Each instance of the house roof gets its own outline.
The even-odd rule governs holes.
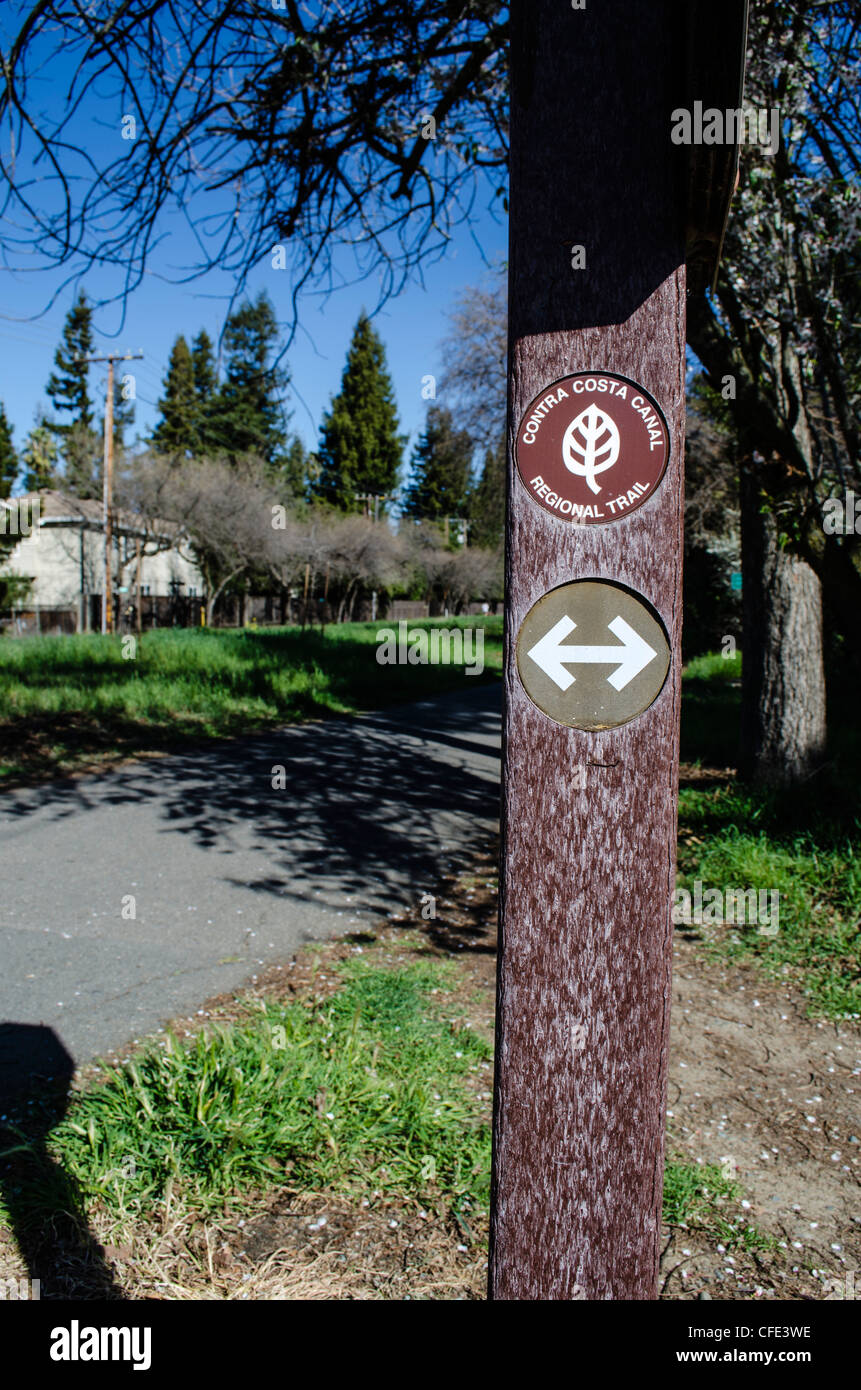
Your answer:
[[[47,522],[60,523],[64,521],[74,524],[85,522],[91,522],[101,526],[103,518],[103,504],[95,499],[82,499],[55,489],[43,489],[12,500],[31,504],[39,500],[40,524]]]
[[[39,526],[72,526],[101,531],[104,524],[103,504],[101,500],[85,499],[54,489],[42,489],[36,492],[2,500],[3,507],[10,510],[26,503],[28,509],[38,504]],[[141,537],[157,528],[157,535],[161,538],[168,539],[179,531],[176,523],[160,519],[150,519],[148,528],[135,513],[115,508],[112,515],[113,532]]]

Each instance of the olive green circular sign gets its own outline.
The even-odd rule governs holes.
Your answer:
[[[672,652],[664,625],[646,600],[624,587],[605,580],[583,580],[564,584],[542,596],[527,614],[517,637],[517,665],[521,682],[533,703],[555,722],[593,732],[629,723],[653,704],[665,684]]]

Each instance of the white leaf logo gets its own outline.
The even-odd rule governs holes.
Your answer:
[[[620,438],[618,429],[612,417],[593,403],[570,423],[565,433],[562,444],[563,460],[567,469],[572,473],[585,478],[589,489],[597,495],[601,490],[594,477],[612,467],[617,461],[620,449]]]

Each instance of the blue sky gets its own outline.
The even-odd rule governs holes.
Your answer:
[[[489,266],[507,257],[507,217],[483,215],[471,229],[461,226],[444,259],[423,269],[423,284],[417,278],[373,319],[384,343],[395,391],[402,431],[410,436],[404,452],[404,480],[412,447],[422,429],[428,402],[422,396],[422,378],[429,373],[439,378],[443,368],[441,341],[448,331],[447,314],[463,290],[490,275]],[[170,285],[155,270],[129,298],[124,325],[119,303],[95,310],[95,352],[143,350],[144,360],[128,365],[136,373],[137,397],[134,429],[128,432],[127,445],[153,425],[171,346],[180,331],[190,340],[204,326],[217,343],[233,287],[230,277],[216,271],[188,284]],[[0,399],[14,428],[13,441],[19,449],[33,424],[36,408],[51,408],[44,391],[67,311],[77,294],[77,284],[66,287],[45,314],[39,313],[65,277],[49,271],[21,275],[0,266]],[[316,446],[322,414],[339,388],[352,329],[363,307],[370,311],[377,301],[377,280],[372,276],[365,282],[333,290],[326,299],[310,294],[302,301],[298,333],[285,361],[292,376],[286,399],[292,414],[290,424],[308,449]],[[265,287],[285,323],[291,314],[289,271],[274,271],[268,265],[249,276],[248,293],[253,296]],[[91,368],[91,391],[101,410],[106,382],[106,368]],[[96,273],[81,281],[92,297],[105,293]],[[351,257],[343,255],[341,269],[346,280],[353,272]],[[702,368],[688,348],[688,376]],[[193,253],[179,237],[172,252]]]
[[[427,402],[421,396],[422,377],[428,373],[439,376],[442,366],[439,344],[447,329],[446,314],[463,288],[480,282],[487,270],[485,260],[506,256],[507,223],[487,216],[474,229],[475,237],[461,227],[444,260],[424,269],[424,286],[416,282],[381,310],[374,322],[385,344],[403,431],[414,441],[423,424]],[[135,431],[144,431],[153,423],[172,340],[182,331],[189,339],[203,326],[216,342],[233,285],[226,275],[215,271],[193,283],[170,286],[156,273],[130,295],[124,325],[120,328],[120,306],[110,305],[96,309],[96,351],[143,351],[143,362],[130,364],[138,382]],[[0,268],[0,393],[19,448],[32,425],[37,407],[50,408],[44,393],[66,312],[77,292],[69,285],[47,311],[35,319],[62,280],[51,270],[23,275]],[[376,301],[377,281],[335,289],[324,302],[308,295],[302,303],[299,331],[287,359],[292,379],[287,402],[293,411],[292,426],[310,449],[316,442],[321,416],[339,385],[352,328],[363,306],[372,309]],[[248,292],[268,291],[280,317],[289,317],[289,271],[276,271],[267,266],[251,274]],[[97,272],[81,281],[93,300],[105,293]],[[93,394],[103,401],[105,368],[91,368]],[[345,256],[344,275],[351,273]]]
[[[189,339],[203,326],[217,343],[234,286],[231,277],[218,269],[192,282],[174,283],[200,257],[200,249],[183,215],[174,207],[166,209],[157,230],[164,239],[156,247],[143,284],[129,295],[124,320],[118,303],[95,308],[96,351],[143,351],[143,362],[130,364],[137,386],[136,419],[126,443],[153,425],[171,345],[180,331]],[[481,281],[488,263],[507,255],[507,218],[484,212],[471,228],[457,227],[444,260],[424,267],[423,284],[415,281],[374,318],[383,341],[394,383],[402,430],[411,437],[404,459],[423,425],[427,403],[421,396],[422,376],[441,373],[439,344],[447,329],[446,313],[462,290]],[[27,242],[15,260],[0,264],[0,398],[14,427],[13,441],[20,449],[38,408],[50,409],[44,390],[67,312],[77,294],[77,283],[61,288],[68,272],[34,269],[44,260],[38,238],[28,238],[26,225],[16,230]],[[322,415],[339,385],[352,329],[363,306],[372,312],[378,300],[378,280],[374,278],[333,291],[325,301],[308,294],[301,302],[299,329],[286,361],[292,377],[287,403],[292,412],[291,424],[308,448],[315,447]],[[115,97],[107,77],[86,94],[65,134],[74,146],[64,153],[63,164],[80,201],[92,178],[91,157],[98,166],[116,156],[123,105]],[[60,117],[64,86],[74,87],[78,56],[42,37],[39,42],[46,61],[31,77],[45,114],[44,129]],[[265,287],[281,320],[292,319],[290,270],[276,271],[267,259],[249,274],[247,290],[252,296]],[[43,162],[32,163],[33,145],[28,139],[17,157],[17,171],[30,177],[29,196],[41,207],[56,205],[57,194]],[[88,273],[80,282],[92,301],[108,298],[120,285],[120,269]],[[207,215],[215,222],[233,195],[214,193],[197,199],[194,212],[197,228],[204,236]],[[347,249],[335,259],[334,276],[348,282],[356,276],[353,254]],[[91,368],[91,390],[101,410],[107,369]],[[475,210],[501,206],[489,183],[475,196]],[[0,17],[0,42],[6,45],[17,22],[12,8]]]

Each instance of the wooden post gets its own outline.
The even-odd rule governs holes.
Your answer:
[[[310,562],[306,562],[304,581],[302,619],[302,630],[304,630],[306,623],[309,587],[310,579]]]
[[[670,141],[671,111],[683,104],[688,40],[682,9],[671,0],[604,0],[577,8],[550,0],[515,0],[512,15],[512,87],[508,477],[503,832],[490,1287],[494,1299],[647,1299],[655,1297],[660,1241],[675,858],[680,680],[683,437],[685,398],[685,163]]]
[[[89,615],[89,596],[87,590],[85,557],[86,553],[86,529],[82,523],[80,531],[79,558],[81,593],[80,603],[79,632],[89,631],[90,626]]]
[[[108,362],[107,394],[104,421],[103,462],[103,520],[105,543],[104,568],[104,592],[102,600],[102,616],[101,629],[104,634],[114,632],[113,594],[112,531],[113,470],[113,421],[114,365],[116,361],[141,360],[143,353],[134,353],[95,355],[76,358],[77,363],[89,363]]]
[[[102,611],[102,633],[112,633],[114,629],[113,619],[112,508],[113,466],[113,417],[114,361],[112,357],[108,359],[108,380],[104,422],[103,475],[103,499],[105,550],[104,589]]]
[[[321,615],[321,635],[325,635],[326,623],[326,614],[328,602],[328,593],[330,577],[330,561],[327,561],[326,566],[324,582],[323,599],[320,611]]]
[[[142,550],[140,538],[136,538],[136,574],[135,585],[136,627],[138,636],[142,636],[142,587],[141,582],[142,554]]]

